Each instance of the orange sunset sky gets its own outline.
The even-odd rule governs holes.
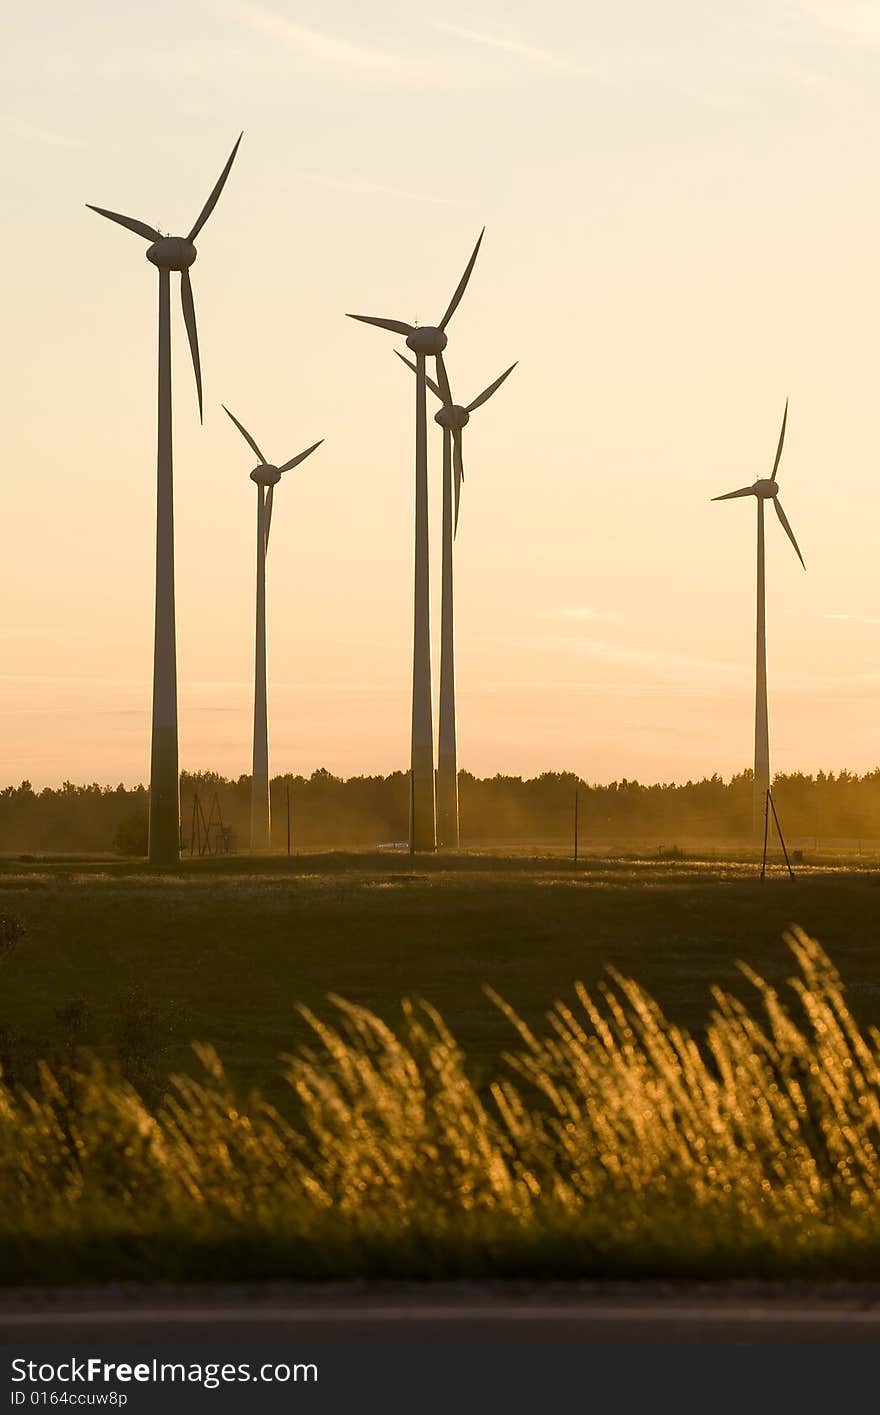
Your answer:
[[[792,401],[779,485],[808,567],[805,575],[774,518],[768,519],[768,622],[772,764],[776,770],[871,769],[880,761],[880,409],[880,189],[874,175],[880,135],[880,9],[848,0],[575,3],[486,0],[442,9],[399,2],[157,0],[150,7],[53,0],[8,15],[2,69],[3,476],[0,480],[0,782],[141,781],[148,777],[155,481],[155,277],[139,240],[85,210],[87,200],[178,232],[189,229],[241,128],[246,137],[193,269],[205,389],[205,426],[201,429],[176,293],[173,323],[181,765],[236,774],[250,769],[255,492],[248,450],[219,407],[226,401],[279,463],[322,436],[326,445],[277,489],[269,558],[270,726],[273,771],[383,772],[408,765],[412,603],[412,386],[390,336],[344,319],[347,309],[430,323],[442,314],[482,224],[487,232],[471,284],[451,326],[447,362],[456,398],[466,402],[516,358],[516,373],[468,427],[457,571],[459,763],[477,774],[571,768],[589,779],[673,779],[740,770],[751,763],[754,678],[754,503],[709,500],[770,471],[785,396]],[[432,439],[432,516],[439,532],[439,430]],[[439,591],[439,537],[434,534],[432,576]]]

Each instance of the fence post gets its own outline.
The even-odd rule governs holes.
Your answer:
[[[768,788],[768,797],[773,813],[774,820],[790,878],[794,880],[794,872],[789,857],[785,841],[776,809],[771,793]]]

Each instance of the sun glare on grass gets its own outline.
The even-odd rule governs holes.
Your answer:
[[[716,987],[703,1041],[671,1023],[638,983],[614,973],[592,993],[578,983],[574,1002],[556,1002],[540,1035],[493,993],[511,1028],[512,1046],[480,1085],[439,1013],[427,1003],[404,1001],[394,1030],[365,1007],[332,997],[330,1018],[302,1008],[311,1039],[283,1059],[288,1102],[278,1106],[236,1095],[213,1048],[197,1046],[203,1080],[180,1076],[150,1105],[134,1086],[98,1063],[42,1070],[35,1093],[0,1085],[0,1248],[18,1280],[30,1273],[28,1236],[52,1234],[99,1271],[124,1271],[132,1253],[146,1273],[213,1271],[231,1245],[248,1249],[249,1271],[301,1275],[362,1272],[553,1271],[581,1274],[673,1268],[695,1272],[845,1272],[874,1263],[880,1218],[880,1032],[860,1029],[848,1009],[841,980],[819,945],[797,930],[788,939],[796,966],[786,999],[745,968],[756,993],[752,1009]],[[150,1238],[160,1232],[180,1234],[188,1260]]]

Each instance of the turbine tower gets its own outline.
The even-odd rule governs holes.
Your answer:
[[[301,463],[321,445],[323,438],[281,466],[268,463],[255,440],[230,410],[223,405],[224,410],[240,432],[259,460],[259,464],[249,475],[257,489],[256,614],[255,649],[255,674],[250,845],[252,851],[268,851],[271,846],[271,824],[267,708],[266,575],[266,559],[275,487],[283,474]]]
[[[764,509],[766,501],[772,501],[776,514],[805,570],[804,561],[790,524],[780,503],[777,476],[786,431],[788,404],[787,399],[771,477],[757,480],[752,486],[744,487],[713,499],[719,501],[754,496],[757,502],[757,602],[756,625],[756,688],[753,826],[756,833],[761,831],[770,781],[766,647],[765,574],[765,542]]]
[[[187,237],[167,236],[146,223],[87,203],[88,208],[121,225],[150,243],[145,256],[159,271],[158,328],[158,400],[156,560],[149,834],[149,860],[153,866],[166,867],[179,861],[180,840],[173,501],[170,288],[171,271],[179,272],[182,310],[193,363],[201,422],[202,418],[202,385],[194,301],[189,271],[197,256],[195,241],[219,199],[242,139],[240,135],[220,176]]]
[[[407,346],[416,356],[415,460],[415,545],[413,665],[411,754],[411,801],[410,844],[413,851],[433,851],[436,847],[436,809],[434,767],[430,616],[427,448],[426,357],[435,357],[439,382],[444,383],[445,377],[442,354],[447,344],[446,328],[462,297],[474,266],[484,234],[482,230],[463,275],[439,325],[418,327],[401,321],[360,315],[348,315],[354,319],[405,336]]]
[[[442,573],[440,683],[437,788],[437,836],[439,846],[457,849],[460,842],[459,823],[454,625],[454,569],[453,542],[457,532],[461,487],[464,478],[463,459],[463,430],[475,409],[488,401],[515,368],[513,364],[469,404],[464,407],[453,402],[447,377],[441,386],[426,376],[426,383],[443,404],[434,417],[443,430]],[[413,372],[417,372],[416,365],[396,351],[401,359]]]

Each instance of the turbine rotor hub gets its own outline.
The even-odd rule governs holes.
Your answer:
[[[261,464],[250,473],[250,477],[258,486],[267,487],[274,486],[280,481],[281,473],[277,466],[270,464]]]
[[[777,482],[769,478],[757,480],[753,488],[755,493],[758,498],[764,500],[777,498],[779,489]]]
[[[149,261],[161,269],[180,271],[187,269],[196,261],[197,251],[192,242],[183,237],[163,236],[156,241],[146,250],[146,256]]]
[[[435,356],[443,352],[447,345],[447,337],[444,331],[438,328],[430,326],[416,327],[406,340],[407,347],[416,353],[428,356]]]
[[[435,422],[443,428],[452,431],[461,430],[469,421],[470,416],[466,408],[459,405],[454,405],[450,407],[443,406],[435,415]]]

